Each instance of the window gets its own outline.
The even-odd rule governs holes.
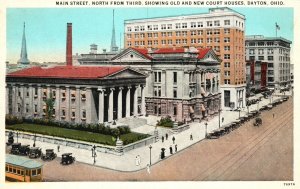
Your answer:
[[[145,31],[145,26],[140,26],[140,31]]]
[[[203,27],[203,22],[198,22],[197,25],[199,27]]]
[[[177,83],[177,72],[173,72],[173,83]]]
[[[36,115],[37,111],[37,104],[35,104],[34,107],[34,112]]]
[[[207,43],[212,43],[212,38],[207,38]]]
[[[249,56],[249,60],[255,60],[255,56]]]
[[[161,40],[161,44],[164,45],[166,45],[166,40]]]
[[[132,31],[131,27],[127,27],[127,31],[130,32]]]
[[[182,39],[182,43],[185,44],[187,44],[187,39]]]
[[[210,27],[212,26],[212,21],[207,21],[207,26]]]
[[[230,76],[230,71],[224,71],[224,75],[226,76]]]
[[[214,26],[220,26],[220,21],[214,21]]]
[[[158,25],[153,25],[153,30],[158,30]]]
[[[168,33],[168,37],[172,37],[172,32],[168,32],[167,35]]]
[[[137,34],[134,34],[135,39],[136,38],[139,38],[139,34],[135,33]]]
[[[249,49],[249,53],[250,55],[254,55],[255,53],[255,49]]]
[[[264,60],[264,56],[258,56],[258,60]]]
[[[191,32],[191,36],[195,36],[196,35],[196,31],[194,30],[192,31]]]
[[[152,45],[152,41],[148,41],[148,45]]]
[[[230,107],[230,91],[228,90],[224,90],[224,106],[226,107]]]
[[[158,45],[158,40],[155,40],[153,41],[154,45]]]
[[[158,33],[153,33],[154,38],[157,38],[158,37]]]
[[[62,97],[61,97],[63,101],[66,97],[66,91],[64,89],[62,92]]]
[[[26,104],[26,113],[30,112],[29,111],[29,104]]]
[[[211,30],[207,30],[207,35],[212,35],[213,33],[213,31]]]
[[[229,37],[225,37],[224,40],[225,43],[229,43],[230,42],[230,38]]]
[[[230,25],[230,20],[224,20],[224,25]]]
[[[268,56],[268,61],[273,61],[274,57],[273,59],[273,56]]]
[[[182,36],[187,36],[187,31],[182,31]]]
[[[268,54],[273,54],[274,53],[273,49],[269,49],[267,50]]]
[[[196,26],[196,22],[191,22],[191,28],[195,28]]]
[[[143,46],[145,45],[145,41],[140,41],[140,45]]]
[[[220,46],[215,46],[214,49],[216,52],[220,52]]]
[[[37,174],[40,175],[41,173],[41,169],[37,169]]]
[[[191,39],[191,44],[196,44],[196,39]]]
[[[180,39],[176,39],[176,44],[180,44],[181,42],[181,40]]]
[[[203,35],[203,30],[198,30],[197,33],[198,31],[198,35]]]
[[[152,38],[152,33],[148,33],[147,36],[148,34],[148,38]]]
[[[131,46],[131,42],[127,42],[127,46],[131,47],[129,46]]]
[[[32,174],[30,175],[35,176],[37,175],[37,171],[36,170],[32,170]]]
[[[34,96],[37,97],[38,95],[38,88],[36,86],[34,89]]]
[[[224,59],[228,60],[229,58],[230,60],[230,54],[224,54]]]
[[[173,106],[173,115],[177,115],[177,107],[175,103]]]
[[[148,25],[147,27],[150,32],[152,29],[152,25]]]
[[[76,91],[75,90],[71,90],[71,100],[73,100],[73,102],[76,98],[76,94],[75,93]]]
[[[172,24],[168,24],[167,27],[167,29],[172,29]]]
[[[220,33],[220,29],[215,29],[214,32],[215,35],[219,35]]]
[[[171,45],[172,44],[172,40],[168,40],[168,45]]]
[[[76,116],[75,111],[75,109],[72,109],[71,112],[71,119],[74,120],[75,118],[75,114]]]
[[[26,91],[26,97],[29,97],[29,88],[27,86]]]
[[[258,42],[258,46],[264,46],[265,43],[263,42]]]
[[[161,72],[154,72],[154,74],[155,82],[156,82],[160,83],[161,81]]]
[[[230,51],[230,46],[224,46],[224,50],[226,51]]]
[[[161,26],[161,30],[165,30],[166,28],[166,24],[162,24]]]
[[[176,35],[177,37],[181,36],[181,32],[180,31],[176,31]]]
[[[56,97],[56,91],[54,90],[52,90],[52,99],[55,99]]]
[[[139,26],[135,26],[134,29],[135,31],[139,31]]]
[[[229,62],[225,62],[224,65],[225,68],[229,68],[230,67],[230,63]]]
[[[224,84],[230,84],[230,79],[224,79]]]
[[[173,91],[173,98],[177,98],[177,88],[174,88]]]
[[[175,26],[176,29],[180,29],[181,27],[181,23],[176,23]]]
[[[85,91],[82,91],[81,96],[81,100],[84,101],[86,100],[86,95]]]
[[[262,55],[263,53],[264,55],[264,49],[258,49],[258,54]]]
[[[187,23],[182,23],[182,28],[187,28]]]
[[[144,32],[143,34],[142,32],[140,35],[141,38],[144,38],[145,36]]]
[[[214,38],[214,42],[217,43],[221,42],[220,41],[220,38],[218,37],[216,38]]]
[[[224,28],[224,34],[230,34],[230,29],[226,28],[225,30]]]

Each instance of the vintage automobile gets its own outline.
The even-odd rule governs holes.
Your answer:
[[[255,126],[260,126],[262,123],[262,119],[258,117],[259,118],[255,118],[255,120],[253,124]]]
[[[42,148],[37,147],[34,147],[30,148],[29,154],[29,158],[37,158],[41,157],[42,152],[41,149]]]
[[[17,155],[19,154],[19,148],[21,147],[21,143],[13,143],[11,148],[11,152],[9,153]]]
[[[57,154],[53,152],[55,151],[52,149],[46,149],[46,153],[44,155],[43,153],[41,159],[45,161],[50,160],[52,160],[56,158],[57,156]]]
[[[72,156],[72,153],[65,153],[63,154],[62,155],[61,164],[66,165],[72,164],[75,160],[75,157]]]

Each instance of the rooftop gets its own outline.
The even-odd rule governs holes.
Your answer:
[[[262,35],[247,35],[249,36],[245,36],[245,41],[249,40],[258,41],[273,41],[280,40],[291,44],[293,42],[289,40],[282,37],[266,37]]]
[[[125,67],[118,66],[104,67],[76,66],[56,66],[54,67],[48,67],[44,68],[40,67],[34,67],[25,69],[7,74],[7,77],[20,77],[41,78],[55,78],[74,79],[96,79],[103,78],[107,76],[120,71],[124,69]]]
[[[43,166],[43,164],[37,161],[23,157],[14,155],[6,154],[6,163],[14,165],[28,168],[32,169],[37,168],[39,168]]]

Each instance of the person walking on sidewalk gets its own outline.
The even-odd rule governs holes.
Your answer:
[[[57,146],[57,151],[60,152],[59,149],[60,151],[60,145]]]
[[[174,145],[175,143],[175,139],[174,135],[172,139],[173,143]]]
[[[166,140],[168,140],[168,133],[166,133],[165,138],[166,136]]]
[[[169,149],[170,150],[170,154],[173,154],[173,150],[171,145]]]
[[[139,166],[139,163],[138,156],[136,156],[135,161],[136,166]]]
[[[190,136],[190,140],[193,140],[193,136],[191,132]]]
[[[177,143],[175,146],[175,154],[177,151]]]
[[[274,119],[275,115],[273,112],[273,117]]]
[[[162,136],[162,144],[164,141],[164,136]]]
[[[224,121],[224,117],[222,117],[222,124]]]

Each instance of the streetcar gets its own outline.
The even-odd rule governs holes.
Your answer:
[[[6,180],[6,181],[17,182],[38,182],[42,181],[43,175],[43,164],[37,161],[24,157],[8,154],[6,154],[5,176]]]

